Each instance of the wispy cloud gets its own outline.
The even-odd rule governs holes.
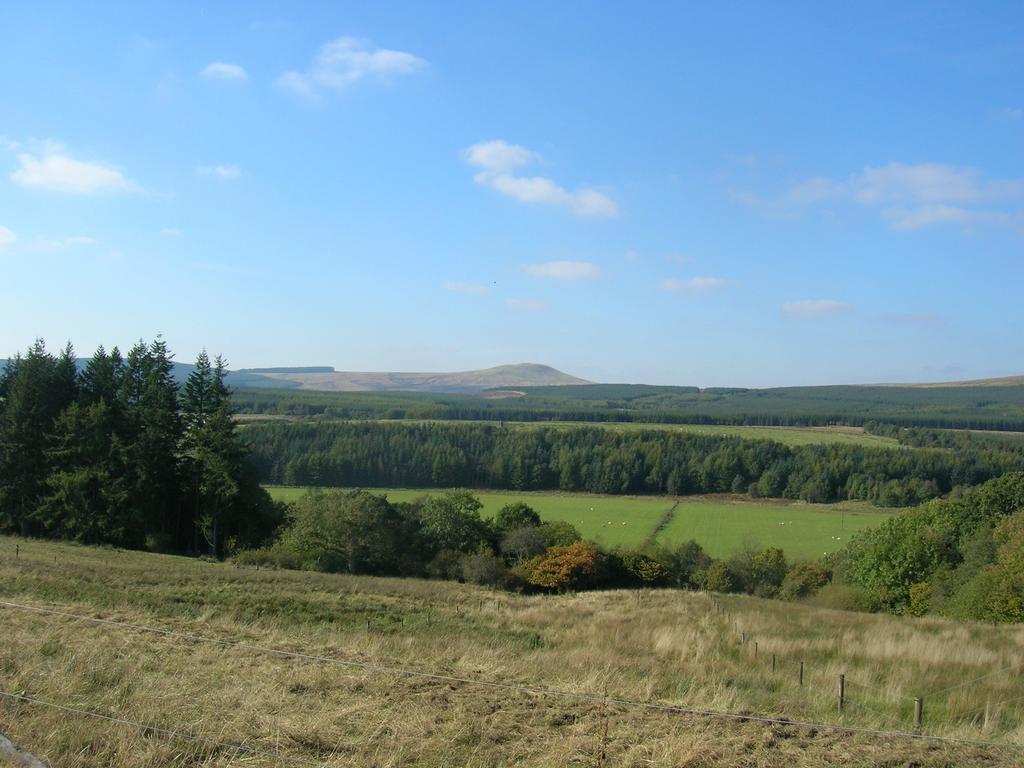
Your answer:
[[[1024,214],[1020,213],[1013,214],[1001,211],[983,210],[975,210],[963,207],[939,204],[910,208],[888,208],[882,211],[882,215],[894,230],[914,230],[935,224],[948,223],[955,223],[967,226],[974,224],[1001,225],[1024,225]]]
[[[505,304],[512,309],[519,311],[537,311],[546,308],[546,304],[538,300],[523,298],[510,298],[505,300]]]
[[[531,276],[562,281],[571,282],[596,279],[600,277],[602,273],[600,268],[591,262],[579,261],[558,260],[527,265],[523,269]]]
[[[206,79],[230,81],[242,81],[247,79],[248,75],[245,69],[240,65],[222,62],[212,62],[201,70],[200,76]]]
[[[571,192],[547,177],[519,175],[519,171],[532,164],[542,162],[541,156],[532,150],[500,140],[479,142],[463,151],[463,158],[468,164],[478,169],[474,176],[475,182],[524,203],[539,204],[563,208],[578,216],[616,218],[619,214],[618,205],[609,195],[595,188],[584,186]]]
[[[658,283],[658,289],[665,292],[679,292],[692,294],[705,293],[734,284],[735,281],[717,277],[696,276],[688,279],[676,279],[672,278],[663,280]]]
[[[164,237],[172,238],[181,237],[183,234],[182,230],[174,227],[165,227],[160,230],[160,235]]]
[[[321,46],[311,66],[304,71],[288,71],[280,75],[276,81],[279,86],[301,96],[314,97],[324,90],[342,90],[364,79],[386,79],[400,75],[411,74],[427,66],[427,61],[408,52],[372,47],[366,42],[353,37],[345,36]]]
[[[490,290],[488,286],[457,281],[446,281],[443,285],[446,290],[453,292],[474,295],[483,295],[489,293]]]
[[[60,238],[51,238],[38,240],[31,245],[32,250],[48,252],[62,251],[78,247],[93,246],[98,244],[98,241],[91,237],[79,235]]]
[[[786,316],[802,318],[810,318],[837,315],[853,309],[851,305],[832,299],[813,299],[788,302],[781,305],[781,312]]]
[[[0,248],[13,244],[17,239],[17,238],[14,232],[6,226],[0,225]]]
[[[96,162],[78,160],[72,157],[64,145],[46,141],[41,152],[17,154],[19,167],[10,173],[10,179],[19,186],[73,194],[91,195],[120,192],[138,192],[140,187],[115,167]]]
[[[239,178],[241,174],[241,170],[237,165],[223,164],[216,165],[205,165],[197,166],[195,170],[198,175],[216,178],[220,180],[233,180]]]
[[[967,226],[976,224],[1020,226],[1023,220],[1019,204],[1024,198],[1024,179],[986,179],[977,169],[940,163],[911,164],[892,162],[881,166],[869,166],[843,180],[834,180],[823,177],[812,177],[790,187],[780,205],[800,206],[831,201],[843,201],[877,209],[894,230],[912,230],[938,224],[951,223]]]
[[[997,118],[1006,121],[1015,122],[1024,119],[1024,109],[1017,107],[1004,107],[999,109],[994,110],[992,114]]]

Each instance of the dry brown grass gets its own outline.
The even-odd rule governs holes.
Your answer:
[[[13,559],[14,539],[0,539],[0,598],[292,651],[572,692],[868,727],[908,728],[914,695],[926,695],[926,733],[1024,742],[1020,719],[1024,685],[1017,674],[1002,674],[929,698],[928,693],[1024,662],[1024,630],[854,614],[745,598],[682,593],[623,591],[526,598],[445,583],[245,569],[172,557],[25,541],[20,559]],[[959,746],[814,729],[719,720],[619,705],[539,696],[294,659],[0,607],[0,688],[88,710],[334,766],[920,766],[1017,765],[1023,753],[992,747]],[[176,740],[35,705],[0,702],[0,732],[58,766],[272,766],[287,762]],[[842,717],[836,712],[835,679],[847,673],[849,705]],[[799,660],[807,663],[807,686],[796,685]],[[778,672],[770,673],[771,653],[777,654]]]

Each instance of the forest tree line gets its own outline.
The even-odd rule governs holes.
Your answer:
[[[515,396],[494,397],[484,393],[371,392],[331,392],[286,388],[249,388],[240,383],[233,398],[239,413],[283,415],[327,419],[355,419],[550,422],[620,422],[662,424],[704,424],[762,426],[863,426],[872,421],[907,427],[1001,430],[1024,430],[1024,385],[930,388],[842,386],[801,387],[758,390],[627,385],[587,385],[520,388]]]
[[[615,494],[654,494],[749,493],[755,496],[800,499],[817,503],[861,498],[883,506],[909,506],[946,493],[959,486],[972,486],[1010,471],[1024,469],[1024,451],[985,445],[972,450],[877,448],[843,444],[791,446],[769,440],[651,430],[617,430],[598,427],[511,426],[439,422],[416,424],[396,422],[255,423],[241,431],[264,482],[303,486],[376,487],[464,487],[503,490],[555,490]]]
[[[55,356],[41,340],[7,363],[0,375],[0,531],[156,550],[222,555],[229,546],[252,546],[267,537],[280,521],[281,511],[260,486],[258,475],[236,430],[223,361],[200,354],[184,388],[172,376],[172,355],[162,338],[147,344],[140,341],[123,356],[116,347],[108,352],[101,346],[82,368],[70,344]]]

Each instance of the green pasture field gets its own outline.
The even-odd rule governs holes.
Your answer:
[[[483,504],[482,515],[491,518],[503,505],[522,500],[535,508],[543,520],[565,520],[573,524],[584,537],[607,546],[636,547],[651,536],[666,513],[674,507],[672,517],[658,536],[659,543],[669,544],[694,539],[715,557],[729,556],[747,544],[763,547],[776,546],[782,548],[790,560],[815,559],[842,546],[853,532],[877,525],[889,516],[890,512],[858,502],[824,505],[773,500],[765,501],[712,497],[684,497],[678,500],[670,497],[616,496],[558,493],[473,491]],[[392,502],[410,501],[424,495],[443,492],[435,489],[367,489],[387,495]],[[265,486],[273,499],[292,502],[308,492],[308,488],[276,486]]]
[[[844,502],[831,505],[776,501],[698,501],[684,500],[678,506],[672,519],[660,533],[658,540],[665,545],[692,539],[697,541],[714,557],[727,557],[748,544],[759,548],[780,547],[790,561],[815,559],[844,547],[854,533],[878,525],[890,517],[893,512],[861,502]]]

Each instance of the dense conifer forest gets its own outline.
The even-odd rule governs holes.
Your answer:
[[[465,487],[520,490],[554,490],[617,494],[662,494],[739,493],[822,502],[864,498],[882,506],[907,506],[944,494],[959,486],[971,486],[1010,471],[1024,469],[1024,442],[992,442],[963,436],[954,451],[946,447],[885,449],[833,444],[789,446],[773,441],[650,430],[621,431],[587,426],[527,427],[472,423],[304,422],[249,425],[241,432],[263,480],[274,484],[352,487]]]
[[[280,510],[263,491],[243,443],[238,438],[228,390],[223,383],[225,364],[219,357],[211,363],[204,351],[182,388],[172,376],[172,353],[161,338],[148,344],[139,341],[123,357],[117,347],[108,352],[101,346],[80,371],[71,344],[54,356],[40,340],[7,364],[0,377],[0,531],[170,551],[221,554],[229,547],[260,542],[280,521]]]
[[[243,413],[354,419],[441,419],[448,420],[604,422],[722,424],[757,426],[822,426],[836,424],[859,426],[879,420],[896,426],[999,430],[1024,430],[1024,384],[1009,383],[962,386],[828,386],[749,389],[678,387],[641,385],[585,385],[523,388],[512,391],[494,391],[475,394],[450,394],[411,392],[325,392],[293,389],[239,388],[234,395],[235,406]]]

